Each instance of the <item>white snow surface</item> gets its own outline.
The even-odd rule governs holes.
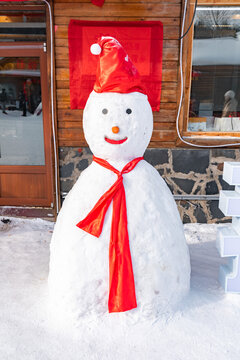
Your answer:
[[[136,323],[129,317],[128,321],[124,321],[115,314],[108,315],[104,318],[96,318],[91,321],[83,321],[76,326],[70,323],[65,322],[64,318],[53,319],[49,310],[47,284],[49,256],[49,246],[54,224],[40,219],[29,220],[12,218],[11,224],[0,224],[0,360],[48,360],[82,360],[86,359],[107,360],[126,360],[131,359],[144,360],[148,359],[181,360],[239,360],[240,352],[239,334],[240,330],[240,295],[225,294],[218,282],[218,266],[226,260],[220,258],[215,246],[217,227],[223,225],[188,224],[184,226],[186,239],[189,247],[192,267],[191,282],[191,290],[188,296],[179,306],[175,312],[168,312],[155,321],[149,322]]]

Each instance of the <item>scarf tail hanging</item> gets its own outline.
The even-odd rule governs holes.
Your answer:
[[[134,159],[125,166],[121,172],[112,167],[107,161],[99,158],[93,157],[93,160],[102,166],[116,173],[118,177],[117,181],[111,186],[109,190],[105,192],[85,218],[77,224],[78,227],[87,232],[95,236],[99,237],[102,231],[105,216],[111,202],[113,201],[113,208],[111,230],[111,235],[109,245],[109,293],[108,306],[109,312],[123,312],[137,307],[134,279],[128,233],[127,224],[127,213],[125,191],[123,183],[123,174],[127,173],[134,169],[138,162],[143,159],[142,157]]]

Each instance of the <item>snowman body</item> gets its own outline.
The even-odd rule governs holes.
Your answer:
[[[129,239],[137,303],[137,308],[128,311],[138,320],[156,317],[173,307],[186,295],[189,289],[190,270],[189,255],[180,218],[173,197],[164,181],[155,169],[142,159],[131,172],[123,175],[123,181],[126,198]],[[51,244],[49,283],[51,299],[54,306],[69,313],[76,318],[90,316],[94,314],[101,315],[108,313],[109,273],[109,244],[111,233],[112,205],[110,205],[105,217],[102,233],[99,238],[93,236],[80,229],[76,225],[79,221],[85,218],[100,198],[114,183],[118,179],[116,174],[93,161],[91,165],[83,172],[65,200],[55,227]],[[129,161],[142,156],[150,140],[152,132],[152,112],[146,96],[137,92],[128,94],[107,93],[97,94],[93,92],[90,96],[84,111],[84,128],[85,136],[94,155],[107,161],[120,172]],[[118,132],[112,132],[117,128]]]

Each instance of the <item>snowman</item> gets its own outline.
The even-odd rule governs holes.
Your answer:
[[[143,159],[143,155],[149,143],[153,128],[153,120],[152,111],[138,72],[128,55],[119,42],[111,37],[101,37],[97,44],[91,45],[91,52],[98,57],[97,75],[94,89],[89,97],[84,110],[83,119],[84,134],[93,154],[93,161],[89,167],[83,171],[64,202],[56,223],[51,243],[50,256],[49,289],[51,302],[55,308],[68,313],[76,319],[92,316],[111,316],[111,313],[131,314],[137,320],[155,318],[176,306],[185,296],[189,289],[190,269],[189,254],[184,235],[183,228],[175,202],[167,186],[155,168]]]

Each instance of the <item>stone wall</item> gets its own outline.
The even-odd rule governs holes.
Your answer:
[[[175,197],[181,217],[184,223],[191,222],[207,223],[224,222],[230,221],[230,218],[225,217],[218,208],[218,194],[221,189],[227,190],[235,188],[228,185],[222,178],[223,165],[224,161],[240,161],[240,150],[226,149],[159,149],[147,149],[144,158],[155,167],[166,182]],[[91,151],[87,148],[62,147],[60,150],[60,175],[61,191],[63,198],[73,186],[82,171],[91,163],[92,159]]]

